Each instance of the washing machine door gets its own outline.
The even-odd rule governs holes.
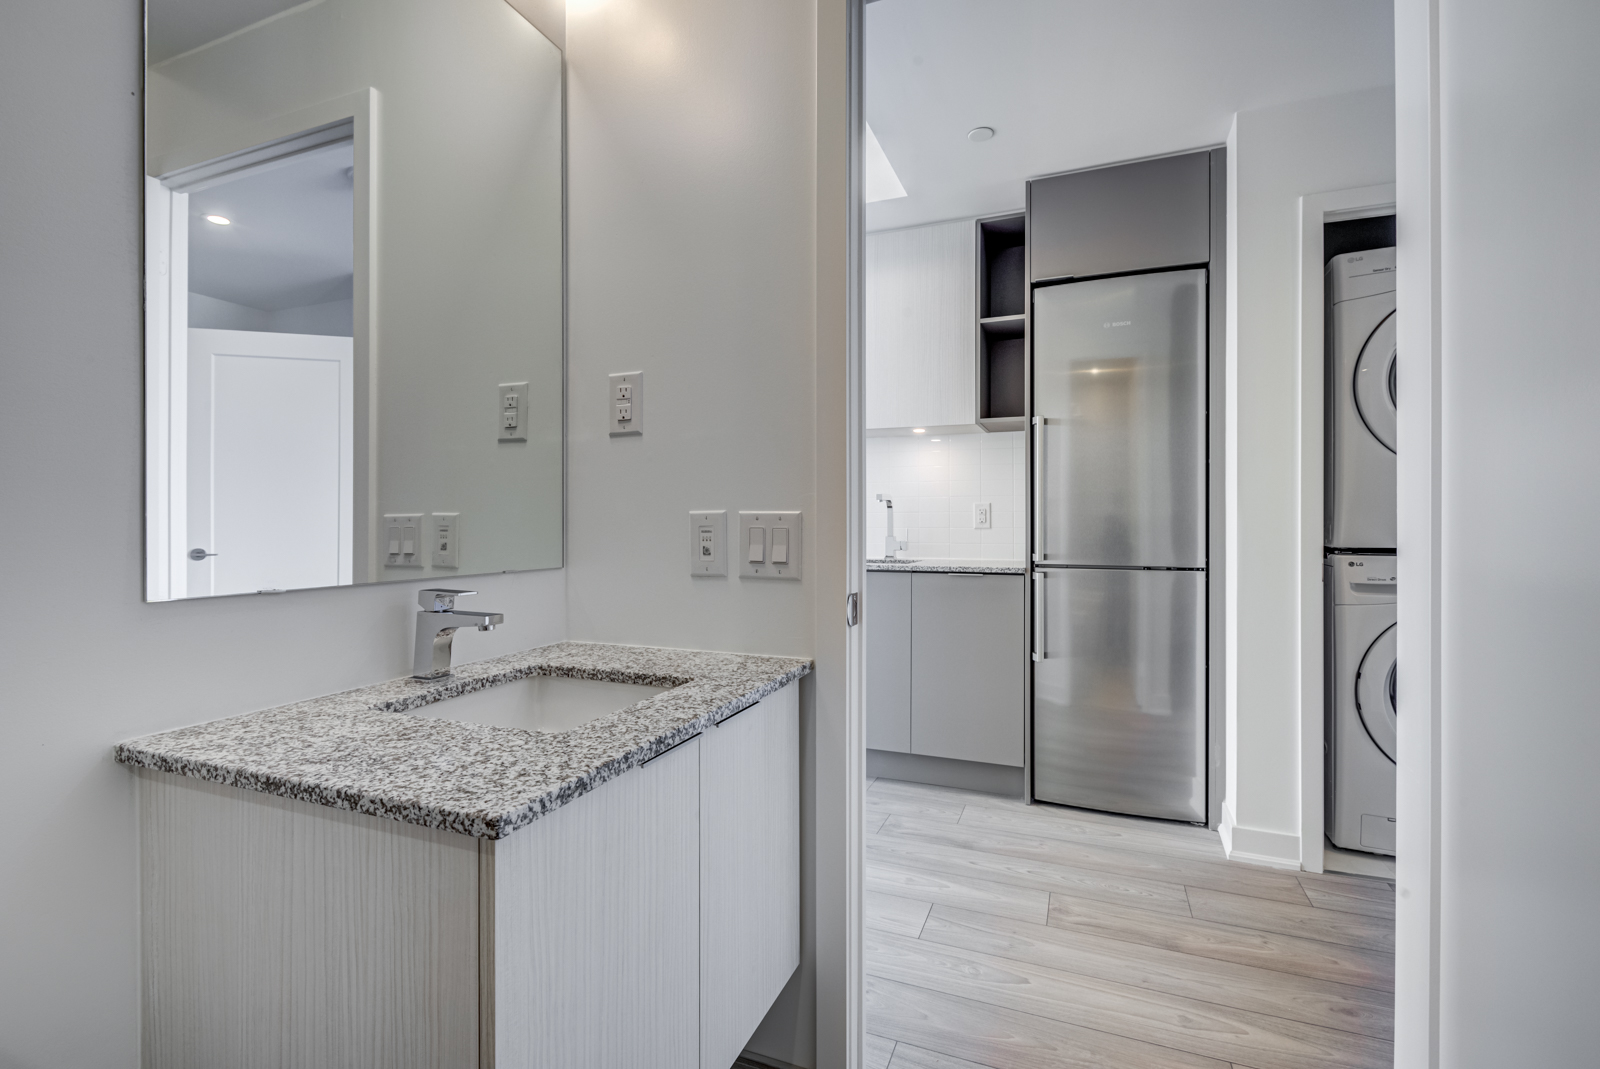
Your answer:
[[[1391,625],[1373,641],[1363,657],[1357,672],[1355,684],[1357,709],[1364,728],[1374,743],[1392,763],[1396,760],[1397,741],[1396,674],[1397,626]]]
[[[1368,431],[1391,452],[1397,452],[1396,316],[1392,311],[1374,330],[1365,343],[1358,358],[1353,377],[1353,389],[1357,409]]]

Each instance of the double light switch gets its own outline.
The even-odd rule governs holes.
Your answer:
[[[801,512],[740,512],[741,576],[755,578],[800,579],[802,516]]]
[[[385,514],[382,518],[384,561],[388,567],[422,567],[429,559],[434,567],[455,568],[459,566],[460,514],[455,512],[441,512],[431,514],[432,526],[430,535],[424,514]]]

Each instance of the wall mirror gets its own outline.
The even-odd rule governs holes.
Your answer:
[[[561,566],[563,521],[563,69],[561,51],[504,0],[147,0],[145,208],[146,218],[146,599],[153,601],[401,580],[431,579]]]

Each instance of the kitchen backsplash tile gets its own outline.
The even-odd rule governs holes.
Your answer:
[[[901,555],[914,557],[1020,560],[1024,557],[1026,529],[1025,443],[1024,432],[1003,432],[880,437],[866,438],[867,549],[869,558],[882,556],[886,532],[886,508],[875,496],[882,494],[894,500],[896,537],[911,543]],[[984,502],[992,507],[992,528],[981,530],[973,528],[973,507]]]

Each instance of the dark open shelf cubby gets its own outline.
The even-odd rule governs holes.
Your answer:
[[[977,396],[978,422],[990,430],[1021,428],[1025,414],[1025,332],[1026,314],[1025,245],[1025,214],[1017,214],[977,220],[978,280]]]

